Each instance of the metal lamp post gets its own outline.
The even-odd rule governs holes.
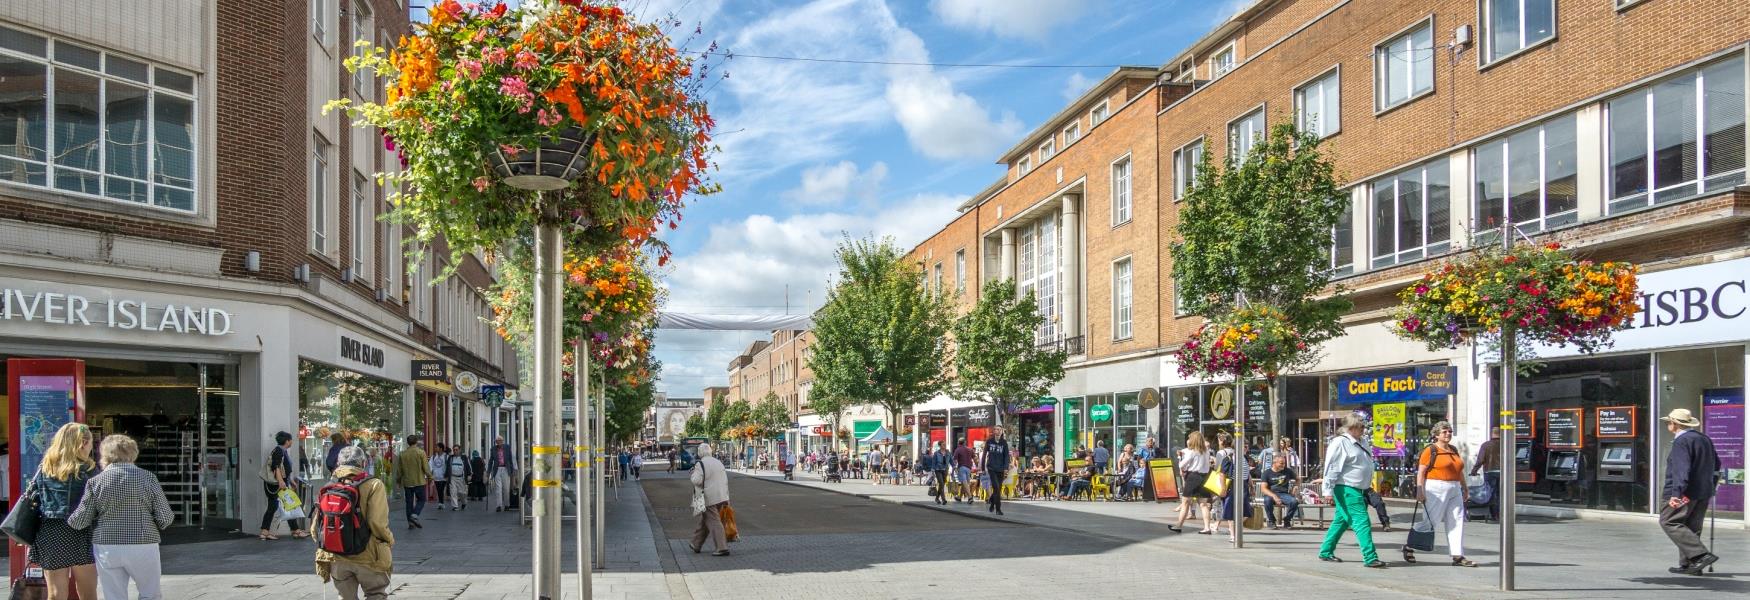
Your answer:
[[[587,599],[592,597],[592,559],[590,499],[586,486],[593,468],[589,463],[590,458],[589,429],[586,413],[578,413],[573,461],[575,473],[574,495],[577,513],[575,537],[579,598]],[[574,403],[579,411],[585,410],[589,394],[590,362],[587,342],[581,338],[574,343]]]
[[[534,520],[532,596],[537,600],[556,600],[560,598],[561,484],[563,473],[559,461],[561,439],[561,400],[560,396],[562,316],[560,216],[550,203],[541,201],[540,193],[566,189],[582,172],[591,136],[578,127],[559,133],[537,148],[511,154],[495,144],[489,145],[488,157],[495,174],[508,186],[533,192],[542,214],[535,230],[534,367],[536,416],[532,455],[530,462]]]
[[[1505,319],[1502,325],[1501,350],[1501,388],[1502,400],[1499,415],[1500,436],[1498,446],[1501,474],[1497,494],[1501,512],[1500,531],[1500,590],[1511,592],[1514,588],[1514,524],[1516,520],[1517,459],[1516,424],[1516,376],[1517,332],[1512,323]],[[1511,222],[1504,219],[1501,231],[1502,249],[1510,253],[1516,231]]]

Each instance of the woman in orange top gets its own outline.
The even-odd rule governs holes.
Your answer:
[[[1463,530],[1466,517],[1465,506],[1468,501],[1468,490],[1463,477],[1464,457],[1451,443],[1454,428],[1448,422],[1442,421],[1433,426],[1434,443],[1424,449],[1418,460],[1418,498],[1426,507],[1425,519],[1415,524],[1414,529],[1418,531],[1432,531],[1436,524],[1443,522],[1447,530],[1447,543],[1453,566],[1473,567],[1477,564],[1465,558],[1463,551]],[[1413,551],[1406,545],[1403,550],[1405,561],[1415,563]]]

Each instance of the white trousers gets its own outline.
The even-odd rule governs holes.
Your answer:
[[[499,467],[492,472],[491,483],[492,488],[490,492],[493,509],[503,508],[507,510],[512,508],[509,497],[510,485],[510,477],[509,470],[504,467]]]
[[[1447,542],[1450,556],[1464,556],[1463,536],[1466,513],[1464,504],[1464,488],[1462,482],[1431,479],[1427,479],[1424,492],[1424,518],[1416,523],[1414,529],[1418,531],[1430,531],[1439,524],[1443,524],[1447,532]]]
[[[467,493],[467,482],[465,476],[453,476],[449,478],[449,497],[451,508],[455,509],[466,505]]]
[[[160,586],[161,572],[159,544],[95,544],[93,548],[102,598],[110,600],[124,600],[128,598],[129,580],[133,581],[138,590],[138,600],[161,600]]]

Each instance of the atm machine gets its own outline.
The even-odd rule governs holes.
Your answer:
[[[1578,480],[1582,461],[1581,453],[1577,450],[1550,450],[1545,467],[1545,477],[1551,481],[1558,481],[1569,482]]]
[[[1611,441],[1599,441],[1596,480],[1603,482],[1618,482],[1633,483],[1637,481],[1637,472],[1633,440]]]
[[[1516,452],[1515,456],[1516,468],[1515,472],[1517,475],[1516,482],[1520,484],[1536,484],[1538,474],[1533,469],[1532,463],[1533,445],[1532,440],[1526,439],[1516,440]]]

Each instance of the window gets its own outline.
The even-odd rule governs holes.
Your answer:
[[[1057,327],[1058,231],[1056,214],[1048,214],[1041,219],[1019,227],[1019,247],[1016,277],[1018,295],[1023,297],[1030,292],[1034,293],[1039,312],[1045,319],[1036,335],[1036,341],[1043,343],[1057,340]]]
[[[1576,222],[1578,205],[1577,182],[1576,118],[1569,114],[1479,145],[1473,149],[1475,190],[1473,229],[1476,233],[1491,233],[1497,230],[1505,218],[1528,233]]]
[[[0,95],[0,181],[135,205],[184,212],[195,211],[194,77],[124,57],[0,26],[0,79],[6,92]]]
[[[1334,70],[1328,74],[1295,90],[1294,94],[1296,127],[1302,131],[1324,138],[1340,131],[1339,72]]]
[[[312,252],[325,255],[329,254],[331,237],[328,224],[333,211],[330,205],[335,194],[332,188],[330,175],[333,149],[331,145],[318,134],[313,134],[310,157],[308,186],[310,199],[310,248]]]
[[[1199,139],[1186,145],[1175,151],[1173,156],[1174,180],[1174,200],[1180,200],[1193,188],[1198,173],[1203,155],[1203,140]]]
[[[1353,272],[1353,211],[1345,209],[1339,217],[1338,222],[1332,229],[1329,267],[1331,275],[1336,276],[1346,275]]]
[[[1096,126],[1108,118],[1109,114],[1109,101],[1103,100],[1090,111],[1090,126]]]
[[[398,301],[406,301],[402,296],[402,279],[406,270],[400,243],[401,237],[401,230],[399,225],[387,222],[383,222],[378,224],[381,229],[379,239],[381,244],[380,255],[383,260],[382,280],[389,297]]]
[[[1225,47],[1210,58],[1210,63],[1211,79],[1218,78],[1235,68],[1236,64],[1236,51],[1234,43],[1230,43]]]
[[[1371,182],[1373,225],[1373,254],[1372,267],[1376,268],[1411,261],[1446,252],[1450,248],[1449,239],[1450,196],[1448,162],[1442,158]]]
[[[1741,55],[1704,66],[1630,92],[1607,103],[1607,149],[1609,162],[1608,211],[1616,213],[1730,189],[1745,182],[1745,100],[1744,60]]]
[[[1113,263],[1113,339],[1122,340],[1131,338],[1133,334],[1132,327],[1133,318],[1132,295],[1132,260],[1127,257]]]
[[[368,177],[355,170],[353,174],[352,205],[352,269],[355,277],[368,286],[372,281],[370,276],[375,262],[371,253],[375,214],[375,200],[371,183]]]
[[[1229,158],[1235,164],[1243,163],[1247,155],[1257,142],[1266,135],[1264,109],[1262,107],[1228,124]]]
[[[1181,290],[1182,289],[1178,278],[1174,276],[1172,284],[1173,305],[1174,315],[1178,317],[1188,316],[1188,313]]]
[[[956,291],[964,291],[966,283],[966,254],[964,249],[956,251],[955,258],[955,271]]]
[[[1131,181],[1131,158],[1127,156],[1112,164],[1111,188],[1112,200],[1112,218],[1114,226],[1129,222],[1132,216]]]
[[[310,0],[309,4],[310,24],[310,31],[313,38],[321,45],[325,46],[329,43],[331,12],[329,4],[332,0]]]
[[[363,54],[365,50],[358,46],[358,42],[372,43],[374,27],[372,23],[371,11],[367,3],[362,1],[354,3],[353,37],[354,41],[353,52],[354,56]],[[352,86],[353,92],[356,97],[367,101],[373,99],[374,85],[372,71],[368,69],[360,69],[352,73]]]
[[[1019,159],[1017,166],[1019,173],[1024,175],[1031,170],[1031,157],[1025,156]]]
[[[1055,138],[1049,138],[1038,147],[1039,159],[1041,165],[1055,154]]]
[[[1488,31],[1483,40],[1485,47],[1483,55],[1487,63],[1497,61],[1523,49],[1552,38],[1555,33],[1555,0],[1483,0],[1483,21]]]
[[[941,293],[944,289],[943,268],[942,263],[938,262],[933,266],[933,281],[934,289],[937,293]]]
[[[1433,90],[1433,53],[1432,20],[1428,20],[1409,31],[1383,43],[1375,48],[1375,81],[1376,111],[1382,111],[1405,103]]]
[[[1072,123],[1063,130],[1064,144],[1066,147],[1080,138],[1081,134],[1081,129],[1079,120]]]

